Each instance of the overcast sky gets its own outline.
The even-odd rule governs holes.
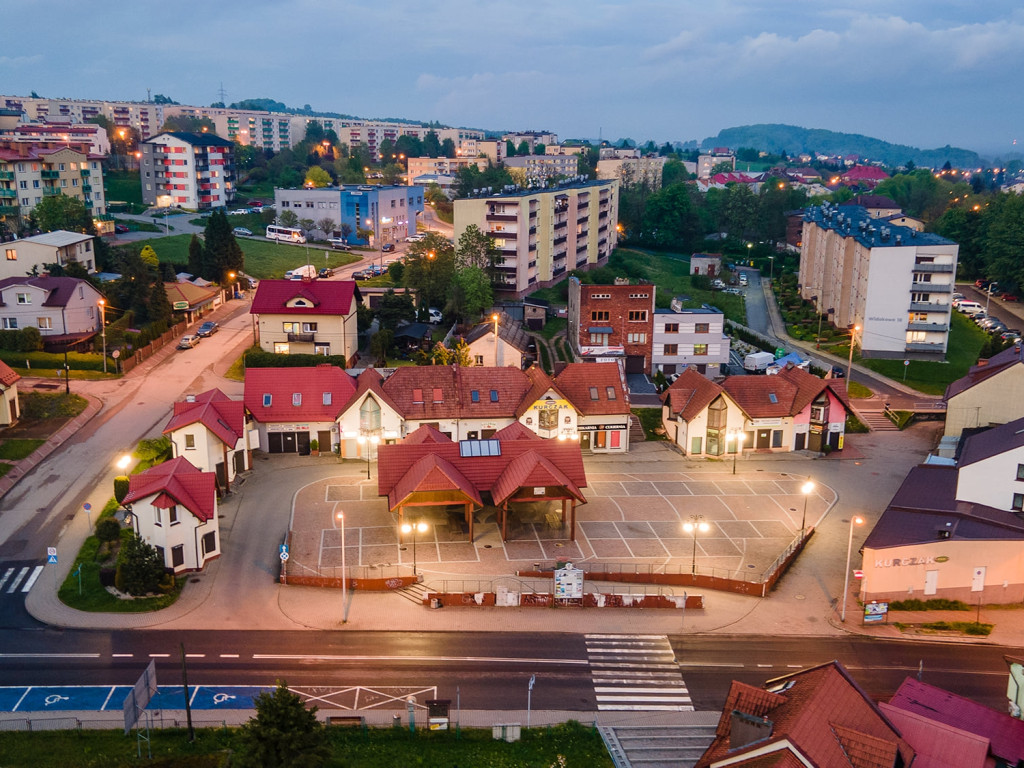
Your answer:
[[[257,97],[370,118],[399,117],[486,129],[551,130],[563,138],[702,140],[723,128],[754,123],[779,123],[857,133],[926,149],[951,144],[994,156],[1024,149],[1024,10],[1018,0],[807,1],[803,0],[542,0],[443,0],[434,3],[400,0],[208,0],[204,1],[20,0],[5,7],[2,22],[9,32],[0,51],[0,94],[145,101],[148,88],[182,103],[208,105],[218,100],[222,83],[228,102]]]

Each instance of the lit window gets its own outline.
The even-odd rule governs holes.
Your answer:
[[[616,400],[617,398],[615,388],[612,386],[606,386],[606,395],[608,400]]]
[[[708,355],[708,345],[704,344],[695,344],[693,354],[697,356],[704,356]]]

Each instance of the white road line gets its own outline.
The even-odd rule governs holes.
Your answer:
[[[152,653],[148,655],[151,658],[167,658],[171,655],[168,653]]]
[[[615,648],[611,649],[599,648],[587,648],[589,654],[600,654],[606,656],[612,654],[644,655],[653,657],[670,658],[675,658],[671,651],[660,651],[649,649],[640,648],[636,649],[624,648]]]
[[[110,699],[114,692],[116,687],[112,686],[103,704],[100,709],[101,711],[106,709],[106,707]]]
[[[135,654],[131,653],[111,653],[112,658],[133,658]]]
[[[666,641],[665,636],[659,635],[635,635],[613,634],[588,634],[584,636],[586,640],[593,639],[643,640]]]
[[[630,693],[651,694],[655,693],[670,694],[688,693],[685,686],[678,686],[661,688],[649,687],[599,687],[595,686],[595,692],[599,694],[620,693]],[[679,698],[689,700],[689,696],[685,695]],[[625,700],[630,697],[624,697]]]
[[[185,658],[205,658],[207,654],[201,653],[187,653]]]
[[[774,665],[768,664],[757,664],[758,669],[759,668],[772,668],[773,666]]]
[[[598,711],[605,711],[694,711],[693,705],[678,705],[674,706],[668,705],[625,705],[605,706],[598,703]]]
[[[100,658],[100,653],[0,653],[0,658],[12,658],[16,659],[25,658]]]
[[[597,695],[596,699],[599,703],[628,702],[657,703],[669,703],[690,702],[689,697],[669,696],[658,696],[644,697],[640,700],[635,696],[619,696]]]
[[[720,668],[745,668],[746,665],[739,663],[716,663],[694,662],[678,662],[679,667],[698,669],[707,667]]]
[[[13,580],[9,589],[8,590],[8,594],[15,592],[20,582],[29,571],[29,567],[25,566],[19,571]]]
[[[293,660],[326,661],[336,662],[341,661],[407,661],[412,662],[431,661],[435,662],[442,661],[493,663],[541,664],[559,664],[579,666],[586,666],[589,661],[578,659],[541,659],[519,658],[481,657],[417,656],[387,656],[353,655],[349,656],[335,655],[299,655],[277,654],[253,654],[253,659],[274,660]]]
[[[592,668],[597,669],[607,668],[616,669],[670,670],[677,674],[679,666],[675,663],[659,663],[643,664],[623,662],[615,662],[595,661],[591,663]],[[698,667],[703,665],[694,665]]]
[[[29,591],[44,569],[42,565],[37,565],[30,576],[23,585],[21,591],[24,593]]]
[[[239,658],[239,654],[220,654],[219,657],[222,658]]]
[[[12,712],[17,711],[20,705],[24,699],[32,689],[34,686],[28,686],[25,691],[11,710]]]
[[[0,578],[0,591],[2,591],[6,583],[14,571],[14,567],[8,567],[4,573],[2,578]]]

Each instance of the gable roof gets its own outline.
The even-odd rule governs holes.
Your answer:
[[[227,148],[234,147],[232,142],[222,138],[211,132],[164,131],[151,137],[142,143],[155,143],[155,139],[164,136],[169,136],[194,146],[210,146]]]
[[[4,389],[8,389],[18,382],[21,378],[21,376],[2,361],[0,361],[0,384]]]
[[[519,421],[515,421],[510,424],[495,432],[491,439],[504,440],[542,440],[542,438]]]
[[[86,287],[97,296],[103,295],[86,280],[78,278],[61,276],[62,277],[11,277],[0,280],[0,292],[11,287],[22,286],[30,286],[46,292],[47,296],[43,302],[42,306],[51,307],[66,307],[79,285]],[[4,305],[1,299],[0,305]]]
[[[976,365],[971,367],[966,375],[948,385],[944,396],[947,401],[982,382],[987,380],[1020,363],[1024,363],[1024,345],[1014,344],[986,360],[982,360]]]
[[[408,420],[436,420],[454,418],[514,418],[524,396],[530,390],[530,380],[521,370],[511,367],[406,366],[397,369],[381,386],[397,406],[398,411]]]
[[[624,376],[617,362],[610,363],[570,363],[554,379],[560,390],[583,416],[628,414],[630,410],[629,396],[624,381]],[[596,400],[592,389],[596,388]]]
[[[154,507],[165,508],[180,504],[198,519],[205,522],[213,519],[216,513],[216,475],[212,472],[202,472],[182,456],[157,465],[144,472],[130,477],[129,491],[123,503],[133,503],[154,496],[150,502]]]
[[[1024,417],[971,434],[964,438],[959,458],[959,466],[963,467],[1024,446]]]
[[[384,390],[382,386],[384,379],[381,373],[371,366],[365,369],[355,379],[356,386],[355,391],[344,405],[342,411],[346,411],[354,403],[360,401],[365,394],[372,393],[375,397],[401,415],[402,411],[390,396]]]
[[[927,718],[988,739],[992,755],[1010,765],[1017,765],[1024,761],[1024,722],[947,691],[907,677],[888,703],[895,708],[921,715]]]
[[[245,373],[244,402],[246,409],[261,423],[287,423],[299,421],[322,422],[335,420],[342,410],[344,405],[350,401],[355,390],[355,383],[352,377],[339,367],[329,364],[321,364],[313,367],[275,368],[248,368]],[[270,404],[265,406],[265,395],[270,395]],[[323,402],[327,393],[331,394],[328,403]]]
[[[356,306],[353,300],[357,301],[361,299],[356,283],[350,280],[330,281],[313,279],[308,281],[282,280],[263,280],[259,281],[249,314],[330,315],[348,316],[355,311]],[[306,306],[287,306],[292,300],[301,300]]]
[[[579,488],[549,460],[533,449],[521,454],[510,462],[495,480],[491,488],[493,502],[497,505],[501,504],[522,487],[545,487],[562,486],[580,501],[585,503],[585,499]]]
[[[724,389],[750,418],[771,418],[797,415],[825,391],[829,391],[849,410],[849,402],[842,388],[836,386],[834,381],[819,378],[790,364],[774,376],[730,376],[721,384]]]
[[[988,739],[919,714],[894,707],[884,702],[879,702],[879,708],[900,731],[903,736],[916,752],[913,768],[948,768],[953,765],[959,768],[987,768],[990,743]]]
[[[201,423],[231,450],[235,447],[238,439],[244,437],[245,407],[243,402],[232,400],[219,389],[213,389],[195,396],[189,400],[175,402],[173,414],[162,433],[166,434],[196,423]]]
[[[516,418],[521,417],[529,410],[531,406],[552,390],[559,398],[569,400],[569,398],[562,392],[554,381],[535,363],[524,372],[530,383],[530,388],[524,396],[519,406],[516,410]]]
[[[734,681],[729,694],[712,743],[696,765],[705,768],[728,756],[731,766],[786,765],[791,763],[775,761],[758,762],[767,746],[788,744],[787,750],[795,750],[812,765],[863,768],[891,768],[901,760],[903,765],[910,765],[915,751],[837,660],[765,682],[764,691]],[[745,744],[737,744],[733,738],[733,724],[745,717],[764,721],[767,736]],[[743,758],[744,751],[753,753],[748,761]]]
[[[428,425],[422,425],[405,437],[402,444],[447,443],[453,442],[450,438],[435,428]]]
[[[484,505],[478,491],[465,475],[444,458],[434,453],[424,453],[387,493],[389,508],[394,509],[415,492],[460,491],[479,506]]]
[[[669,412],[683,421],[688,422],[697,416],[725,391],[722,387],[688,366],[661,396],[662,402],[669,406]]]
[[[523,325],[504,312],[500,312],[498,322],[498,337],[502,340],[522,353],[526,353],[530,337]],[[494,329],[494,320],[475,325],[464,337],[465,343],[470,344],[493,333]]]

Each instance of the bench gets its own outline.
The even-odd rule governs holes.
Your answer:
[[[325,723],[329,726],[352,727],[365,727],[365,719],[361,716],[351,715],[353,716],[328,716]]]

